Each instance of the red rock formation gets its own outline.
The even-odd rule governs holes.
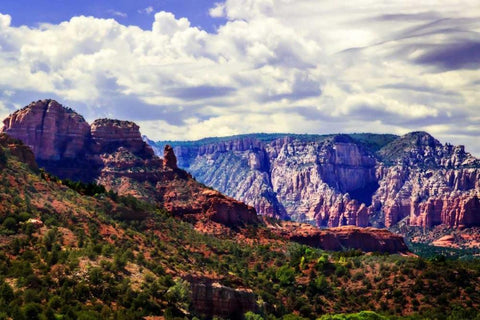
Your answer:
[[[164,151],[163,166],[167,168],[173,169],[177,169],[177,159],[174,153],[173,149],[170,145],[166,145]]]
[[[43,100],[41,101],[33,102],[26,107],[15,112],[5,119],[2,131],[16,138],[21,140],[32,149],[37,159],[44,160],[58,160],[62,158],[75,158],[84,151],[86,140],[89,134],[90,130],[88,123],[81,116],[69,109],[63,107],[54,100]]]
[[[36,163],[34,155],[32,151],[29,147],[25,145],[19,140],[14,139],[7,135],[8,134],[0,133],[0,147],[7,148],[12,156],[17,157],[19,161],[26,163],[30,168],[34,169],[38,169],[37,163]],[[1,149],[0,152],[4,152]]]
[[[91,126],[91,135],[95,145],[91,148],[100,153],[109,153],[114,151],[120,147],[124,148],[135,154],[145,157],[152,157],[154,153],[150,146],[147,145],[142,139],[138,126],[134,122],[109,119],[96,119]]]
[[[9,116],[5,121],[4,131],[19,139],[31,144],[36,156],[47,169],[62,178],[93,180],[122,195],[131,195],[144,200],[157,202],[176,215],[196,220],[206,219],[232,227],[258,222],[255,210],[240,202],[209,189],[197,182],[186,172],[177,168],[175,155],[171,147],[166,147],[164,161],[154,155],[152,148],[143,141],[137,125],[133,122],[107,119],[96,120],[90,127],[81,116],[52,100],[44,100],[33,103]],[[118,213],[128,219],[125,213]],[[16,153],[21,152],[17,147]]]
[[[243,319],[243,316],[247,311],[258,312],[258,308],[255,295],[251,290],[243,289],[235,289],[220,285],[220,284],[206,279],[200,280],[196,279],[191,281],[192,299],[192,306],[196,313],[198,313],[208,318],[215,316],[227,319]]]
[[[164,175],[161,181],[156,184],[156,193],[157,197],[163,199],[163,203],[166,209],[176,215],[184,217],[188,220],[201,220],[206,218],[230,227],[236,227],[243,226],[247,224],[258,224],[259,222],[255,209],[222,194],[217,191],[206,188],[192,179],[185,171],[179,169],[178,174]]]
[[[415,132],[393,139],[376,153],[346,135],[301,137],[290,135],[280,137],[272,136],[270,141],[262,134],[192,142],[174,148],[179,151],[179,164],[188,168],[201,182],[214,187],[237,199],[254,206],[260,214],[279,217],[288,217],[293,220],[308,222],[331,227],[346,225],[391,227],[403,220],[406,224],[428,228],[440,224],[452,227],[480,225],[478,201],[480,197],[480,161],[466,152],[463,146],[442,145],[426,132]]]
[[[206,216],[210,218],[213,221],[229,226],[241,226],[247,224],[256,224],[259,222],[254,208],[246,206],[242,203],[233,199],[233,198],[226,197],[215,191],[211,190],[204,190],[200,196],[201,201],[204,205]]]
[[[403,165],[391,167],[380,167],[378,171],[380,178],[380,186],[373,198],[374,206],[377,211],[384,211],[385,226],[390,227],[404,219],[408,220],[409,225],[429,228],[440,224],[452,227],[468,226],[467,227],[480,225],[480,169],[476,168],[428,169],[430,170],[412,169]]]
[[[367,228],[360,228],[352,226],[347,226],[325,229],[319,229],[310,225],[294,223],[285,223],[280,230],[280,233],[278,229],[273,231],[278,232],[290,240],[303,244],[327,250],[337,251],[347,249],[358,249],[367,252],[404,253],[409,251],[404,241],[402,236],[394,234],[385,229]]]
[[[346,224],[368,225],[368,211],[359,199],[354,202],[358,190],[375,183],[375,157],[367,153],[349,137],[341,135],[316,142],[306,142],[289,137],[275,139],[267,144],[253,137],[242,137],[205,144],[188,148],[184,146],[175,148],[181,168],[186,166],[199,180],[251,205],[263,215],[305,221],[316,222],[323,226],[334,226]],[[346,196],[344,192],[350,192],[351,196]],[[193,164],[191,156],[195,157]]]

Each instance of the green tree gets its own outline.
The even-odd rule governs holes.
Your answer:
[[[244,316],[245,320],[264,320],[264,319],[261,315],[253,313],[254,312],[249,311],[244,314]]]
[[[276,277],[280,284],[284,286],[291,285],[295,282],[295,272],[293,268],[289,267],[285,265],[281,267],[276,271]]]
[[[22,308],[22,312],[25,319],[32,320],[40,319],[40,317],[39,317],[42,311],[42,307],[40,304],[36,303],[28,303]]]
[[[169,288],[166,293],[165,297],[170,304],[175,306],[180,309],[188,310],[190,303],[191,291],[189,282],[181,279],[176,279],[174,285]]]
[[[4,300],[7,303],[11,302],[13,300],[14,296],[14,292],[10,285],[7,283],[5,282],[4,281],[0,287],[0,298]]]
[[[8,217],[3,221],[2,226],[6,229],[15,232],[17,231],[17,221],[12,217]]]

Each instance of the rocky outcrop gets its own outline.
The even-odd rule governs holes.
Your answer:
[[[368,199],[364,202],[365,194],[372,194],[376,186],[375,157],[366,151],[350,137],[346,135],[311,137],[306,141],[292,137],[274,135],[271,141],[268,136],[263,136],[259,139],[254,136],[240,137],[218,142],[212,142],[178,146],[174,148],[179,160],[179,164],[191,172],[198,180],[250,205],[263,215],[295,220],[313,222],[323,226],[334,226],[348,224],[363,226],[368,225]]]
[[[259,222],[255,209],[224,195],[217,191],[206,188],[191,178],[192,177],[182,170],[175,173],[177,174],[165,174],[161,178],[155,185],[155,194],[157,198],[162,200],[164,207],[175,215],[183,217],[187,220],[198,221],[207,219],[234,228],[243,226],[249,224],[258,224]]]
[[[79,115],[72,110],[64,107],[52,100],[44,100],[35,102],[4,119],[3,131],[16,138],[24,141],[31,146],[40,165],[59,177],[88,182],[94,181],[121,195],[129,195],[162,205],[174,214],[195,221],[206,220],[232,227],[236,227],[259,222],[254,209],[240,202],[209,189],[196,181],[186,172],[177,168],[175,155],[172,148],[167,146],[164,151],[164,159],[155,156],[151,147],[143,141],[138,127],[134,122],[109,119],[100,119],[93,122],[91,126]],[[125,219],[129,218],[122,213],[118,213]]]
[[[480,161],[466,152],[464,146],[443,145],[426,132],[413,132],[401,137],[367,134],[322,136],[308,135],[278,135],[258,134],[221,138],[210,138],[194,142],[171,143],[178,157],[179,166],[188,169],[198,180],[254,207],[260,214],[313,223],[319,226],[335,227],[344,225],[390,227],[404,220],[409,225],[427,228],[440,224],[452,227],[473,226],[479,224],[480,174]],[[163,144],[150,142],[154,147]]]
[[[90,131],[90,127],[83,117],[79,115],[69,108],[65,108],[53,100],[44,100],[33,102],[24,108],[17,111],[12,114],[3,121],[4,125],[2,131],[22,141],[32,149],[37,159],[44,160],[57,160],[65,158],[71,159],[80,155],[84,152],[87,139]]]
[[[2,133],[0,135],[0,169],[4,164],[5,166],[8,156],[5,152],[5,148],[10,155],[16,157],[20,161],[27,164],[30,168],[35,170],[38,169],[37,163],[36,163],[34,155],[31,149],[27,146],[23,144],[20,140],[14,139],[6,134]]]
[[[361,201],[364,197],[360,191],[375,188],[375,158],[366,152],[349,137],[344,135],[329,137],[323,137],[306,142],[289,137],[280,137],[276,135],[274,140],[261,140],[254,137],[244,137],[212,143],[188,146],[184,145],[175,147],[175,152],[178,156],[179,164],[194,174],[198,180],[250,205],[254,206],[260,214],[287,219],[317,222],[321,225],[337,225],[346,222],[367,225],[368,219],[365,206]],[[347,197],[341,192],[351,192]]]
[[[366,252],[397,253],[408,253],[409,251],[404,241],[402,236],[397,235],[385,229],[367,228],[362,228],[351,226],[347,226],[325,229],[319,229],[310,225],[294,223],[284,223],[281,228],[273,228],[273,231],[279,233],[283,236],[292,241],[318,248],[325,250],[338,251],[352,249],[357,249]]]
[[[123,147],[131,152],[144,158],[151,158],[154,154],[150,146],[146,145],[142,139],[139,129],[139,126],[132,122],[110,119],[96,119],[91,126],[91,135],[93,143],[91,147],[92,150],[97,153],[110,153],[116,151],[119,147]]]
[[[245,289],[234,289],[206,279],[202,280],[196,280],[191,282],[192,298],[192,306],[196,313],[208,318],[211,318],[215,316],[227,319],[243,319],[243,316],[247,311],[258,312],[258,308],[255,295],[251,290]]]
[[[359,195],[356,200],[352,198],[358,194],[357,190],[362,190],[375,183],[375,158],[363,150],[350,139],[343,136],[335,136],[318,142],[306,143],[300,140],[288,138],[275,140],[266,147],[270,160],[270,174],[273,190],[289,215],[296,220],[305,221],[313,221],[322,226],[334,226],[352,224],[366,227],[368,220],[364,204],[362,207],[363,195]]]
[[[174,153],[173,149],[170,145],[166,145],[164,149],[163,166],[167,168],[173,169],[177,169],[177,159]]]
[[[259,220],[257,218],[255,208],[245,206],[244,204],[233,199],[222,195],[218,192],[211,190],[203,190],[198,198],[204,205],[204,210],[207,217],[214,221],[225,225],[234,227],[238,226],[242,226],[246,224],[258,224]]]

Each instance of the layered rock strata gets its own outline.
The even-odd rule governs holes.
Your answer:
[[[453,227],[475,226],[480,224],[480,161],[465,151],[463,146],[442,145],[426,132],[413,132],[402,137],[369,134],[321,136],[309,135],[278,135],[256,134],[223,138],[211,138],[194,142],[170,142],[177,154],[180,167],[187,169],[200,181],[256,208],[259,214],[313,223],[319,226],[335,227],[344,225],[390,227],[404,220],[408,225],[428,228],[441,224]],[[154,149],[163,143],[150,142]]]
[[[122,195],[130,195],[160,204],[173,214],[200,226],[210,226],[213,222],[236,229],[245,225],[265,224],[257,216],[254,208],[226,196],[195,181],[188,172],[178,168],[177,161],[173,148],[167,145],[163,151],[163,159],[154,155],[152,149],[141,139],[138,126],[131,122],[107,119],[100,119],[93,123],[90,131],[86,132],[82,143],[78,143],[79,137],[72,138],[76,146],[83,145],[81,149],[70,148],[77,155],[75,159],[57,149],[52,149],[57,153],[42,153],[43,157],[42,161],[52,164],[52,172],[60,177],[73,179],[78,172],[82,178],[93,177],[93,180]],[[202,302],[206,313],[224,315],[241,310],[252,310],[254,305],[248,293],[210,284],[204,288],[210,300]],[[44,122],[35,123],[29,113],[37,114],[39,109],[62,108],[58,103],[48,100],[34,103],[15,113],[5,120],[4,131],[13,134],[24,132],[22,119],[30,119],[25,125],[39,128],[50,133],[47,135],[39,134],[45,139],[49,137],[54,140],[59,136],[66,136],[65,133],[52,134],[50,129],[44,127]],[[19,143],[5,134],[0,134],[0,145],[9,147],[9,152],[34,167],[35,160],[29,147]],[[316,246],[308,237],[297,238],[300,234],[297,229],[285,228],[277,228],[276,232],[289,239]],[[268,153],[263,153],[257,157],[251,152],[248,165],[257,169],[267,167]],[[348,240],[348,231],[344,231],[342,236],[347,239],[325,248],[331,250],[342,250],[346,248],[356,248],[355,241]],[[123,219],[144,219],[146,212],[141,211],[137,213],[125,212],[111,212]],[[56,123],[64,123],[64,117],[82,118],[74,115],[72,110],[51,112],[61,119],[50,119]],[[211,299],[217,305],[216,301],[226,305],[226,309],[208,310],[207,305]],[[357,202],[347,197],[341,197],[347,207],[352,202],[351,214],[355,217]],[[368,250],[383,251],[381,242],[372,242]],[[17,138],[40,143],[32,138],[19,135]],[[349,183],[342,183],[341,188],[349,188]],[[305,225],[299,227],[303,230],[314,227]],[[310,233],[310,236],[318,235],[319,230]],[[249,148],[247,140],[241,148]],[[43,141],[49,145],[56,145],[51,141]],[[339,171],[333,174],[345,175],[345,172]],[[96,171],[91,172],[90,167],[97,167]],[[74,166],[80,162],[85,166]],[[359,182],[352,182],[353,186]]]
[[[42,160],[57,160],[67,158],[72,159],[82,155],[85,150],[90,131],[90,127],[83,117],[79,115],[72,110],[62,106],[54,100],[44,100],[35,102],[24,108],[15,112],[3,121],[4,125],[3,132],[7,133],[11,136],[21,140],[32,149],[37,159]]]
[[[4,120],[3,132],[22,141],[32,148],[39,165],[63,179],[81,180],[85,182],[95,181],[122,195],[129,195],[160,204],[173,213],[188,219],[213,221],[231,227],[236,227],[248,224],[255,224],[259,222],[255,210],[240,202],[209,189],[197,182],[186,172],[177,167],[176,158],[172,148],[166,147],[164,160],[154,155],[152,148],[142,140],[138,126],[132,122],[108,119],[100,119],[93,122],[91,126],[79,115],[72,110],[62,106],[54,100],[43,100],[32,103],[26,107],[15,112]]]
[[[319,229],[311,225],[288,222],[284,223],[280,226],[270,226],[273,232],[285,237],[289,240],[325,250],[338,251],[349,249],[357,249],[366,252],[397,253],[408,253],[409,251],[404,241],[402,236],[394,234],[386,229],[366,228],[347,226],[324,229]]]
[[[204,280],[193,280],[191,285],[192,295],[192,308],[198,313],[208,318],[216,316],[227,319],[244,319],[243,315],[249,311],[254,312],[258,312],[258,308],[255,295],[251,290],[243,289],[235,289],[227,287],[215,282],[206,279]]]

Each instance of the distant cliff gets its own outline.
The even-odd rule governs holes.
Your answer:
[[[179,166],[189,171],[200,181],[256,208],[260,214],[311,222],[321,226],[336,227],[346,225],[391,227],[404,219],[411,226],[430,227],[441,224],[452,227],[473,226],[480,225],[480,161],[465,151],[464,146],[443,145],[426,132],[413,132],[403,136],[369,134],[333,135],[256,134],[219,138],[211,138],[190,142],[168,142],[173,146],[178,158]],[[166,143],[148,141],[155,151]]]

